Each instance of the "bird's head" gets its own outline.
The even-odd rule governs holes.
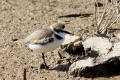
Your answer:
[[[58,33],[60,33],[71,34],[73,33],[67,31],[66,32],[65,25],[61,23],[55,23],[51,25],[50,24],[50,28],[54,31]]]

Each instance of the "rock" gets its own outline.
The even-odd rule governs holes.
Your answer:
[[[86,49],[90,51],[89,55],[85,56],[73,63],[71,65],[69,69],[69,74],[75,76],[93,77],[100,76],[109,76],[120,72],[120,67],[119,69],[120,65],[120,41],[118,36],[112,37],[107,37],[97,36],[93,36],[86,39],[86,40],[82,42],[85,52],[87,53]],[[93,56],[90,56],[91,55]]]
[[[70,35],[66,34],[65,36],[65,40],[63,44],[64,45],[68,44],[75,41],[76,40],[80,38],[80,36]]]

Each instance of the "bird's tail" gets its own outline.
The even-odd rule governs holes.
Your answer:
[[[24,39],[14,39],[11,41],[16,42],[23,43],[24,41]]]

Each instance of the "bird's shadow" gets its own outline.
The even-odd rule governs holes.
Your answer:
[[[89,17],[94,14],[90,13],[87,13],[85,14],[71,14],[60,16],[57,18],[62,18],[67,17],[65,18],[74,17]]]
[[[88,67],[80,73],[75,73],[73,75],[74,77],[82,76],[80,77],[93,78],[103,77],[107,78],[116,76],[120,75],[120,67],[119,69],[120,65],[120,61],[119,63],[118,59],[115,59],[114,63],[113,60],[111,63],[107,63],[94,66],[95,67],[89,67],[91,68]],[[50,69],[48,69],[52,71],[53,70],[65,72],[68,72],[69,68],[71,64],[67,63],[68,64],[61,64],[56,66],[56,67]],[[117,65],[116,63],[117,61]],[[77,71],[79,72],[79,70]],[[75,75],[77,74],[77,76]]]
[[[68,71],[71,64],[67,63],[69,64],[62,64],[55,66],[57,67],[55,67],[48,70],[53,70],[66,72]]]

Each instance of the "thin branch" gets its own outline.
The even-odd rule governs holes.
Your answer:
[[[106,16],[108,15],[108,19],[106,20],[106,23],[107,23],[106,26],[103,26],[103,28],[102,27],[100,33],[104,33],[103,31],[105,31],[105,29],[107,29],[109,27],[112,26],[114,23],[113,24],[111,23],[112,19],[114,16],[113,14],[115,14],[116,11],[115,11],[115,6],[113,6],[114,5],[114,1],[112,1],[112,4],[108,11],[107,11],[108,12]],[[115,12],[111,13],[112,12],[112,10]],[[109,19],[111,19],[109,20]],[[111,14],[110,13],[111,13]],[[107,22],[108,22],[108,23]]]
[[[26,75],[26,68],[24,68],[23,80],[27,80]]]
[[[101,29],[101,32],[108,28],[110,28],[113,24],[117,22],[120,17],[120,13],[115,20],[110,24],[109,24],[105,27],[104,27],[102,31]]]
[[[104,11],[100,20],[98,24],[98,27],[100,27],[102,22],[104,19],[106,11],[106,9],[104,9]]]
[[[107,9],[108,11],[107,5],[108,7],[108,2],[105,3],[107,3],[105,9],[104,7],[104,11],[99,21],[97,23],[96,21],[97,31],[98,35],[100,32],[100,28],[103,21],[105,17],[106,11]],[[97,1],[98,0],[95,0],[96,5],[97,3]],[[95,19],[96,17],[96,12],[95,14]],[[99,5],[97,5],[97,6],[98,6]],[[96,10],[96,7],[95,8]],[[97,22],[97,19],[96,20]]]
[[[112,12],[113,6],[110,7],[107,7],[108,6],[108,3],[106,7],[108,8],[106,9],[106,13],[104,17],[104,18],[107,17],[107,19],[105,23],[107,23],[108,22],[108,25],[110,23],[109,19],[111,20],[112,17],[111,16],[113,16],[113,15],[111,15],[112,13],[111,13]],[[101,34],[102,30],[105,27],[106,24],[104,24],[103,26],[101,26],[100,31],[99,31]],[[109,22],[108,21],[109,21]]]
[[[119,8],[120,2],[118,2],[118,0],[115,1],[116,9],[117,14],[119,14],[120,13]]]
[[[98,22],[97,21],[97,9],[96,5],[94,9],[95,13],[95,17],[94,15],[95,19],[95,25],[96,27]],[[94,0],[94,4],[98,3],[96,1],[96,0]],[[97,4],[97,6],[98,6],[98,5]],[[97,28],[98,28],[99,27],[97,27]]]
[[[106,29],[108,25],[109,26],[111,21],[112,21],[113,16],[111,12],[112,12],[111,10],[108,16],[108,19],[106,21],[107,25],[106,23],[100,30],[100,34],[101,33],[105,30],[105,27]],[[110,15],[110,13],[111,13],[111,14]],[[114,13],[113,12],[113,14],[114,14]],[[110,19],[110,20],[109,21],[109,19]]]
[[[120,28],[107,28],[110,30],[120,30]]]
[[[107,7],[105,16],[106,18],[108,14],[109,15],[111,12],[113,8],[113,5],[109,5],[108,7],[108,3],[107,1],[107,6],[105,7]],[[109,8],[109,6],[110,6],[110,7]]]
[[[120,17],[120,14],[119,14],[113,23],[109,24],[111,25],[106,28],[110,28],[113,24],[117,22]]]
[[[108,8],[108,1],[107,4],[105,8],[104,7],[104,11],[100,20],[98,24],[98,27],[100,27],[102,22],[103,22],[104,18],[105,18],[106,10],[108,10],[107,6]]]

